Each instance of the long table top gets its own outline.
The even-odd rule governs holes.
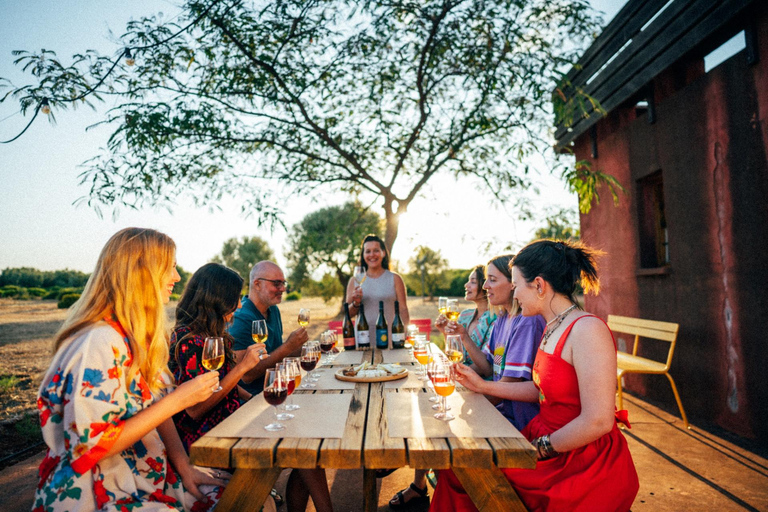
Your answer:
[[[254,475],[253,471],[267,470],[276,479],[280,468],[308,468],[365,469],[368,476],[376,469],[409,466],[416,468],[453,469],[464,483],[476,503],[497,485],[506,481],[498,468],[534,468],[536,463],[536,452],[530,443],[521,436],[511,437],[389,438],[385,399],[386,392],[404,392],[427,393],[426,388],[413,389],[385,390],[384,383],[357,383],[353,389],[341,390],[297,390],[296,393],[309,393],[317,395],[347,393],[352,395],[342,438],[233,438],[217,437],[207,434],[191,446],[190,455],[192,462],[202,466],[243,469],[239,479],[237,471],[225,494],[230,494],[230,488],[247,473]],[[374,364],[382,361],[382,354],[375,350],[363,355]],[[413,363],[401,363],[408,368],[415,369]],[[498,510],[493,505],[480,510]],[[506,499],[518,499],[510,487],[513,496]],[[243,489],[250,489],[242,479]],[[510,510],[508,500],[505,509]]]

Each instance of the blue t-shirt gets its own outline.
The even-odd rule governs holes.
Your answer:
[[[502,377],[521,378],[525,380],[532,380],[532,368],[535,357],[546,323],[540,315],[529,317],[519,315],[512,317],[508,315],[503,315],[498,317],[492,326],[491,338],[483,350],[488,360],[493,366],[493,380],[498,382]],[[522,430],[527,424],[539,411],[539,403],[504,400],[496,407],[518,430]]]
[[[234,337],[233,351],[244,350],[254,343],[252,336],[252,321],[266,319],[268,331],[268,338],[265,344],[269,354],[282,344],[283,329],[280,311],[276,306],[270,306],[265,317],[247,297],[243,297],[242,302],[242,307],[235,312],[233,322],[229,329],[229,333]],[[259,394],[263,389],[263,378],[259,378],[250,383],[239,382],[243,388],[253,394]]]

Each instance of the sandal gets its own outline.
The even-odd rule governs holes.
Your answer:
[[[405,501],[404,493],[408,490],[407,488],[397,492],[393,498],[389,502],[389,508],[393,510],[402,510],[412,505],[421,504],[429,504],[428,487],[421,489],[412,483],[408,488],[417,494],[418,496],[407,501]]]
[[[284,501],[283,497],[273,488],[270,492],[270,495],[274,501],[276,507],[281,507],[279,506],[283,505]]]

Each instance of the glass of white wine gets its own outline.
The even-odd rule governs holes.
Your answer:
[[[464,361],[464,352],[460,335],[447,335],[445,341],[445,354],[452,363],[460,363]]]
[[[361,286],[366,279],[367,275],[366,268],[362,266],[355,266],[353,277],[358,287]]]
[[[454,299],[448,299],[446,304],[446,308],[445,315],[448,319],[450,321],[454,322],[458,319],[459,315],[459,309],[458,300]]]
[[[439,314],[444,315],[445,315],[447,307],[448,298],[442,296],[438,298],[438,308]]]
[[[266,320],[262,319],[260,320],[256,320],[252,322],[252,338],[255,343],[266,343],[268,336],[268,330]],[[261,359],[268,357],[268,355],[263,353],[258,357]]]
[[[307,308],[300,308],[298,315],[298,322],[300,326],[305,328],[309,325],[310,319],[310,310]]]
[[[210,371],[217,370],[222,367],[225,358],[224,341],[222,337],[207,337],[204,342],[202,358],[202,363],[203,367]],[[216,392],[223,390],[220,385],[213,391]]]
[[[453,393],[455,389],[455,382],[452,367],[449,365],[440,367],[435,370],[433,383],[436,393],[442,397],[442,411],[435,414],[434,417],[444,421],[449,421],[456,418],[448,412],[450,408],[447,404],[447,397]]]

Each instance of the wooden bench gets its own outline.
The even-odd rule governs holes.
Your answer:
[[[617,357],[618,405],[619,410],[623,408],[622,383],[622,377],[626,374],[663,374],[668,378],[685,426],[689,428],[688,421],[675,383],[669,372],[680,326],[676,323],[656,321],[613,315],[609,315],[607,324],[614,333],[622,333],[634,335],[634,342],[631,354],[619,351]],[[640,337],[668,342],[669,348],[666,359],[664,363],[645,358],[637,355],[639,341]]]

